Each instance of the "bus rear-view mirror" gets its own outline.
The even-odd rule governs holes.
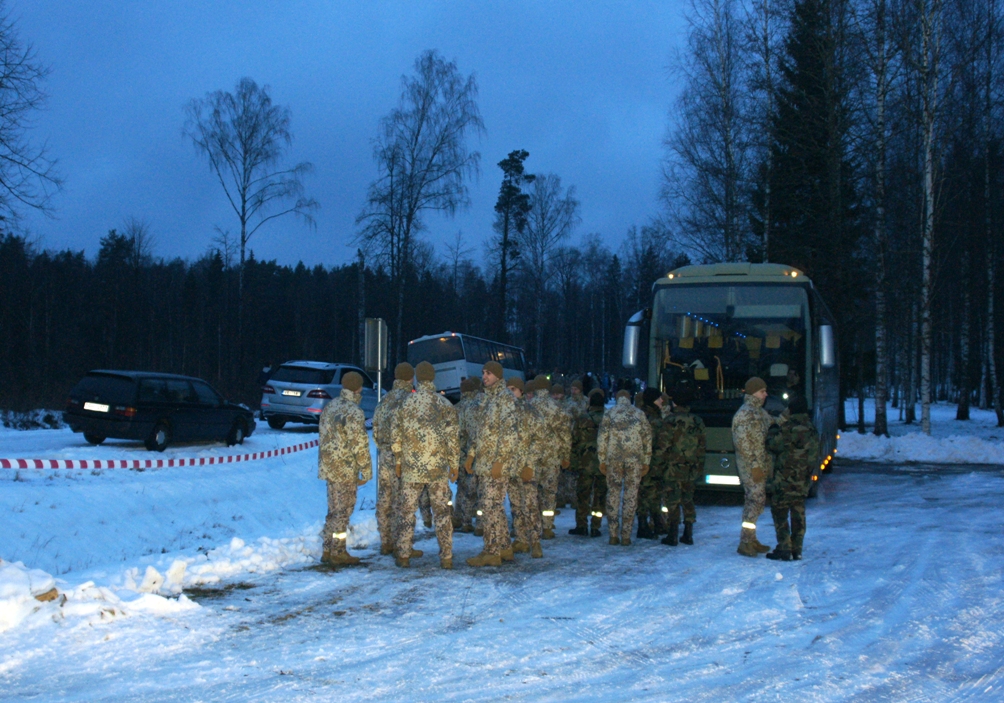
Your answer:
[[[820,355],[820,363],[823,368],[833,368],[836,364],[836,352],[833,328],[831,325],[821,325],[819,329]]]

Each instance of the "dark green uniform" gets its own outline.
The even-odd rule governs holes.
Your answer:
[[[576,527],[573,533],[583,535],[587,533],[590,521],[593,534],[598,536],[602,520],[607,490],[605,477],[600,473],[597,455],[597,441],[599,428],[604,414],[604,407],[589,406],[586,410],[577,415],[573,426],[571,468],[577,472],[576,497]]]
[[[662,501],[663,479],[673,435],[672,427],[667,420],[662,417],[660,409],[656,406],[643,404],[642,409],[652,429],[652,455],[650,469],[647,475],[642,478],[639,488],[638,514],[640,538],[656,538],[660,528],[660,513]]]
[[[703,470],[706,451],[706,435],[705,426],[701,418],[689,412],[689,407],[676,406],[673,412],[667,416],[666,423],[672,430],[671,444],[666,456],[663,478],[663,503],[667,511],[667,519],[670,524],[679,523],[682,508],[684,524],[692,524],[696,519],[696,511],[694,503],[695,482]]]
[[[791,415],[788,422],[772,427],[767,436],[767,449],[775,456],[771,511],[777,538],[776,552],[783,554],[790,553],[791,558],[800,559],[806,526],[805,513],[805,500],[809,492],[813,467],[818,462],[819,444],[818,434],[807,413]]]

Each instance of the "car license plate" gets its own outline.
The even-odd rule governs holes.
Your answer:
[[[83,408],[86,410],[90,411],[107,413],[109,410],[109,405],[90,402],[85,402]]]
[[[291,390],[283,390],[281,395],[288,396],[299,397],[303,394],[301,391]]]

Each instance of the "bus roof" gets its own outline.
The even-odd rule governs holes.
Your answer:
[[[802,271],[794,267],[781,264],[758,264],[743,262],[739,263],[727,263],[687,266],[675,269],[656,281],[655,286],[678,283],[770,282],[775,283],[792,282],[805,283],[809,280]]]
[[[514,345],[507,344],[484,338],[474,336],[474,335],[446,331],[438,334],[427,335],[411,340],[407,343],[412,344],[418,342],[438,339],[443,340],[449,337],[458,337],[476,339],[498,345],[502,347],[516,349],[522,351],[522,348]]]

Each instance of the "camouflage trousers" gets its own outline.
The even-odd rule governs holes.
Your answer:
[[[556,496],[556,506],[561,507],[568,505],[575,509],[577,494],[577,489],[578,471],[574,471],[570,469],[561,469],[560,472]]]
[[[399,487],[399,480],[395,474],[394,458],[390,449],[380,448],[378,452],[376,515],[378,530],[382,547],[393,549],[396,543],[397,523],[399,512],[397,504],[397,495]]]
[[[421,493],[418,500],[417,507],[421,514],[424,524],[427,528],[433,524],[433,513],[431,505],[431,495],[427,486]],[[451,492],[449,501],[452,502],[452,492]],[[414,512],[414,506],[411,511]]]
[[[531,546],[539,542],[541,531],[541,512],[539,506],[538,486],[536,481],[525,482],[518,476],[509,477],[507,489],[516,536],[516,540]]]
[[[696,521],[696,509],[694,501],[695,483],[688,478],[682,479],[673,477],[664,480],[662,495],[662,502],[668,523],[679,523],[682,509],[683,523],[692,523]]]
[[[345,553],[350,518],[355,506],[357,491],[357,486],[355,482],[327,481],[327,501],[328,509],[324,525],[321,534],[323,549],[334,554]]]
[[[601,474],[588,474],[584,472],[579,475],[577,485],[577,495],[575,515],[577,528],[587,528],[592,517],[592,525],[598,529],[604,512],[606,508],[606,501],[607,487],[606,478]]]
[[[661,504],[662,480],[651,471],[648,474],[641,478],[639,486],[638,513],[644,516],[658,512]]]
[[[541,467],[538,471],[538,481],[539,505],[542,518],[542,529],[554,529],[554,513],[556,506],[556,497],[559,479],[560,467]]]
[[[458,474],[456,496],[454,504],[454,516],[460,520],[461,526],[470,526],[476,516],[477,504],[478,477],[474,474],[469,474],[461,467]]]
[[[741,484],[744,490],[745,497],[742,517],[743,527],[740,538],[744,540],[755,536],[755,528],[757,520],[764,510],[766,497],[766,476],[760,481],[754,481],[751,468],[745,466],[744,462],[739,459],[737,454],[737,468]]]
[[[780,501],[772,505],[771,510],[777,541],[777,548],[782,551],[789,551],[800,554],[802,550],[804,536],[806,528],[805,503],[804,499],[796,499],[792,500]],[[790,529],[789,526],[789,511],[790,513]]]
[[[440,559],[452,559],[453,554],[452,547],[452,517],[449,503],[453,497],[448,482],[445,478],[440,481],[424,484],[402,482],[399,496],[401,511],[396,548],[397,558],[407,558],[412,550],[416,518],[415,513],[422,495],[426,495],[430,498],[439,548]]]
[[[606,485],[607,483],[606,510],[610,536],[622,539],[630,539],[631,530],[637,510],[641,467],[636,465],[613,464],[607,466]]]
[[[503,550],[508,549],[511,545],[508,526],[504,508],[504,501],[507,489],[508,479],[504,477],[498,479],[492,478],[490,474],[486,474],[478,476],[478,492],[480,516],[479,521],[484,531],[484,553],[491,555],[498,555]]]

